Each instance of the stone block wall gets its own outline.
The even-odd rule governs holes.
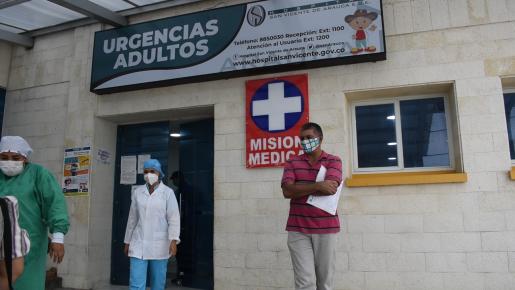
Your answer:
[[[342,156],[346,177],[350,175],[352,152],[349,92],[448,83],[453,87],[457,110],[455,124],[458,128],[463,170],[468,174],[468,183],[459,184],[417,185],[358,188],[346,188],[339,208],[342,227],[338,247],[336,289],[449,289],[515,289],[515,182],[507,178],[511,166],[503,103],[503,79],[515,77],[515,2],[511,0],[383,0],[388,60],[374,63],[366,63],[175,86],[98,96],[89,93],[89,75],[93,32],[102,28],[95,25],[37,38],[33,49],[14,48],[9,76],[4,132],[26,136],[36,150],[33,160],[47,166],[58,176],[62,167],[62,149],[69,146],[94,145],[113,146],[114,123],[109,124],[97,119],[213,105],[215,124],[215,200],[214,241],[215,289],[225,290],[292,289],[293,277],[284,228],[289,204],[282,197],[280,186],[281,169],[246,169],[244,164],[245,148],[244,111],[245,80],[307,72],[309,80],[311,120],[323,125],[325,138],[324,147],[328,152]],[[67,262],[58,270],[63,273],[65,287],[88,288],[98,283],[90,277],[109,270],[110,240],[97,241],[111,229],[97,225],[109,223],[112,213],[103,206],[110,201],[108,195],[111,180],[94,174],[105,174],[111,170],[98,168],[102,173],[93,172],[94,189],[89,198],[68,198],[72,220],[72,231],[67,237]],[[215,7],[218,1],[207,1],[173,10],[165,10],[133,17],[137,22]],[[228,1],[222,5],[236,4],[243,1]]]

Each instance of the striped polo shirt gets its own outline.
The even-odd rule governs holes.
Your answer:
[[[13,196],[6,196],[2,198],[6,201],[7,207],[8,216],[4,216],[0,210],[0,226],[1,230],[0,239],[0,260],[4,260],[5,254],[4,246],[4,242],[2,238],[3,231],[8,230],[4,228],[4,219],[9,219],[11,227],[11,237],[12,259],[23,257],[27,255],[30,249],[30,242],[27,231],[19,227],[19,217],[18,200]]]
[[[319,234],[336,233],[340,231],[340,225],[338,215],[332,215],[322,210],[307,203],[309,195],[299,198],[290,200],[290,208],[289,215],[286,227],[286,231],[293,231],[308,234]],[[318,159],[314,164],[310,164],[308,156],[305,154],[293,157],[287,161],[285,165],[281,184],[290,183],[314,183],[319,170],[322,165],[327,169],[325,180],[334,180],[341,184],[342,178],[342,164],[340,158],[322,151],[322,153]]]

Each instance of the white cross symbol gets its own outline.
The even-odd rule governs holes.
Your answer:
[[[284,91],[284,82],[279,83],[272,83],[268,85],[268,100],[263,100],[253,101],[253,109],[252,116],[259,116],[268,115],[269,129],[270,131],[285,130],[285,113],[296,113],[302,111],[302,101],[301,96],[294,96],[285,98]]]

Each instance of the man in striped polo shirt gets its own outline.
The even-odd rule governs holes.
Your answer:
[[[0,197],[0,282],[0,290],[9,290],[12,283],[14,283],[24,270],[24,258],[30,250],[30,241],[27,231],[21,228],[19,224],[19,215],[18,200],[13,196]],[[8,235],[4,235],[4,231],[9,231]],[[7,258],[10,254],[11,259]],[[6,239],[10,237],[9,241]]]
[[[338,187],[342,180],[342,164],[339,157],[324,152],[321,148],[323,137],[322,128],[317,123],[307,123],[302,126],[300,133],[304,154],[293,157],[286,162],[281,183],[284,197],[290,200],[290,209],[286,229],[288,233],[288,245],[293,263],[295,286],[295,290],[333,290],[333,278],[335,270],[335,252],[337,240],[337,234],[340,230],[340,225],[338,215],[333,215],[307,203],[309,195],[331,195],[336,193]],[[324,181],[316,182],[317,175],[322,165],[327,169]]]

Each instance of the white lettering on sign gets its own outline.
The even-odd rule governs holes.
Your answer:
[[[250,151],[272,150],[279,149],[292,149],[293,147],[300,148],[301,146],[301,141],[300,137],[296,136],[286,136],[282,137],[278,137],[260,138],[250,140]]]
[[[253,101],[253,105],[252,116],[268,116],[268,130],[271,131],[285,130],[285,115],[288,113],[297,113],[302,111],[302,100],[301,96],[285,97],[284,86],[284,82],[272,83],[268,85],[268,100],[261,100]]]
[[[204,25],[200,22],[194,23],[191,29],[189,23],[182,26],[175,26],[171,28],[165,28],[161,30],[148,31],[132,35],[129,37],[123,36],[104,40],[103,45],[103,53],[108,54],[115,52],[127,51],[128,49],[138,49],[144,47],[168,44],[170,42],[175,42],[216,35],[219,31],[217,19],[212,19],[207,21]],[[127,46],[129,43],[129,48]]]
[[[286,151],[280,151],[264,152],[250,153],[248,162],[250,166],[267,165],[284,163],[294,155],[297,153],[291,149]]]
[[[295,150],[301,147],[301,139],[297,136],[281,136],[277,137],[257,138],[250,139],[250,152],[248,155],[248,164],[251,166],[265,165],[280,164],[285,162],[293,155],[297,154]],[[268,150],[278,150],[276,151],[266,151]],[[301,149],[300,153],[302,153]]]
[[[217,19],[212,19],[203,24],[199,22],[194,23],[192,27],[188,24],[181,26],[176,26],[159,30],[149,31],[132,35],[129,37],[123,36],[104,40],[103,47],[104,54],[110,54],[115,52],[119,53],[112,69],[134,67],[143,64],[149,64],[175,60],[179,56],[182,58],[190,58],[193,56],[204,56],[209,52],[208,39],[199,39],[208,36],[215,36],[219,31]],[[160,45],[159,47],[150,47]],[[127,53],[128,50],[134,50],[129,52]],[[176,43],[181,41],[183,43]]]

